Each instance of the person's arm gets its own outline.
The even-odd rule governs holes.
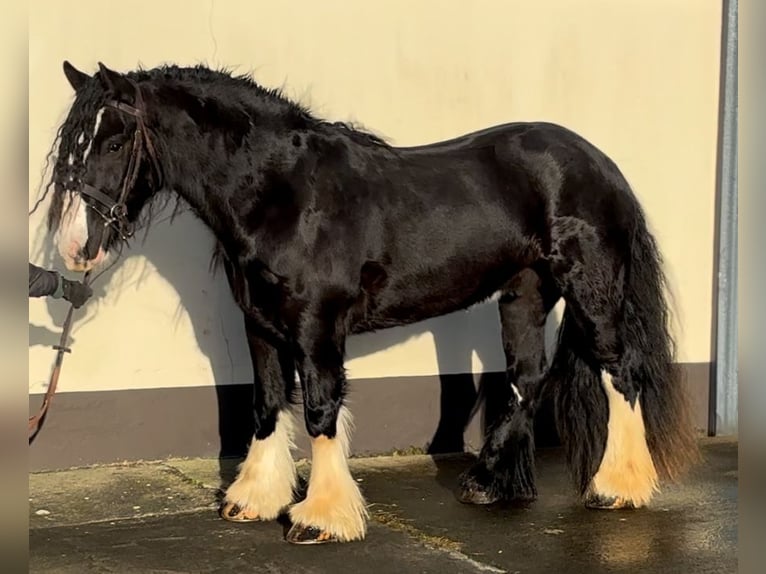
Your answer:
[[[92,292],[91,288],[83,283],[66,279],[57,272],[43,269],[34,265],[30,261],[29,266],[29,297],[36,297],[51,296],[54,298],[63,298],[71,303],[76,308],[80,307],[92,296]]]
[[[36,266],[30,262],[29,265],[29,297],[35,297],[52,296],[59,299],[63,294],[63,286],[62,277],[57,272],[46,270]]]

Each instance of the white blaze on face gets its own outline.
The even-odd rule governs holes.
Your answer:
[[[55,237],[58,250],[66,266],[70,271],[81,272],[86,272],[105,262],[107,257],[104,249],[100,248],[95,258],[91,260],[86,260],[83,253],[89,237],[87,205],[79,194],[67,193],[64,199],[61,221]]]
[[[92,146],[96,136],[98,133],[105,108],[102,108],[98,110],[96,117],[95,124],[93,131],[93,136],[90,140],[84,152],[83,157],[83,162],[87,161],[87,159],[92,149]]]
[[[79,271],[81,263],[81,253],[88,241],[87,206],[79,194],[66,193],[64,200],[61,220],[56,235],[56,241],[59,253],[63,259],[68,269],[74,271]]]
[[[88,271],[105,262],[107,257],[102,247],[93,260],[86,261],[83,253],[89,237],[87,205],[80,194],[67,193],[64,199],[61,221],[55,237],[59,253],[63,259],[67,268],[71,271],[83,272]],[[97,112],[92,136],[83,154],[83,162],[86,162],[91,151],[93,143],[100,127],[105,108],[101,108]],[[81,133],[77,140],[79,146],[84,142],[85,135]],[[70,166],[74,163],[74,159],[70,153],[68,160]]]

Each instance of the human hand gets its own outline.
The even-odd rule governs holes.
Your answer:
[[[80,308],[92,295],[92,289],[83,283],[64,279],[63,290],[63,298],[70,302],[75,308]]]

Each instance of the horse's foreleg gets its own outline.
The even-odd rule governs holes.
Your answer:
[[[274,519],[291,504],[294,498],[297,476],[292,454],[294,425],[293,416],[289,409],[289,400],[294,384],[294,362],[290,353],[285,349],[277,349],[259,337],[246,319],[246,330],[254,372],[254,408],[255,432],[246,458],[240,467],[237,478],[227,489],[220,515],[225,519],[236,522]]]
[[[306,499],[290,508],[290,515],[293,525],[286,538],[290,543],[309,544],[336,541],[342,542],[363,539],[366,533],[367,509],[362,495],[348,468],[348,463],[351,422],[350,412],[343,404],[346,383],[343,371],[343,359],[345,335],[338,332],[340,321],[326,320],[327,314],[316,314],[325,318],[308,319],[302,329],[302,338],[299,342],[300,354],[298,365],[302,381],[306,427],[311,440],[312,450],[311,471]]]
[[[485,434],[485,441],[476,464],[461,476],[461,500],[468,503],[487,504],[500,500],[531,499],[536,497],[534,473],[534,443],[533,428],[535,411],[538,405],[546,372],[545,351],[545,324],[547,313],[555,301],[546,299],[540,289],[540,277],[528,268],[515,277],[509,289],[501,298],[499,303],[502,328],[503,345],[506,358],[506,392],[507,402],[497,409],[497,415]]]

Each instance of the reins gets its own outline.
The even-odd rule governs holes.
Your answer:
[[[104,225],[113,227],[123,241],[127,241],[133,234],[135,230],[127,218],[127,196],[134,186],[138,176],[145,147],[154,169],[158,188],[162,186],[162,174],[154,145],[144,122],[145,114],[143,98],[139,87],[130,79],[135,89],[136,103],[135,107],[116,101],[108,102],[107,105],[135,117],[137,124],[133,139],[133,144],[125,177],[117,201],[113,200],[109,195],[90,185],[83,183],[79,192],[82,195],[87,195],[107,209],[106,214],[91,206],[105,221]],[[57,386],[65,353],[71,353],[71,348],[67,344],[72,325],[74,305],[70,304],[59,343],[53,347],[57,352],[55,363],[43,401],[37,414],[28,418],[29,444],[37,436],[43,421],[50,408]],[[122,254],[122,243],[120,243],[120,251],[112,264],[102,271],[91,281],[91,271],[85,273],[83,284],[87,286],[114,265]]]

